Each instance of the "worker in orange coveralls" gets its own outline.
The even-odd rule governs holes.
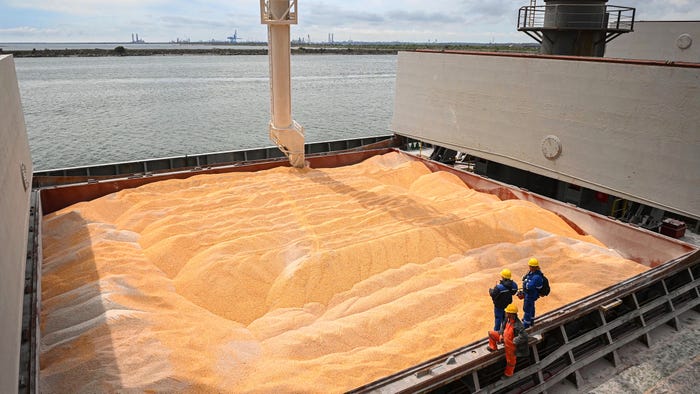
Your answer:
[[[513,375],[516,363],[517,356],[525,356],[529,353],[528,344],[528,336],[522,323],[517,316],[518,312],[518,307],[514,304],[510,304],[505,308],[506,317],[501,326],[500,331],[488,331],[489,340],[488,351],[496,351],[498,342],[504,344],[506,360],[506,367],[504,371],[504,376],[509,377]]]

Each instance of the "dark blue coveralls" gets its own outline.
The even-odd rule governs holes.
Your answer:
[[[535,312],[535,302],[539,297],[539,289],[542,289],[543,283],[542,274],[540,270],[534,270],[528,272],[523,278],[523,284],[524,300],[523,309],[524,315],[522,321],[525,328],[529,328],[534,324]]]
[[[491,296],[494,303],[494,314],[495,320],[494,331],[499,331],[505,318],[505,313],[504,311],[505,307],[512,303],[512,295],[516,295],[518,288],[517,283],[509,279],[503,279],[493,288],[489,289],[489,293]]]

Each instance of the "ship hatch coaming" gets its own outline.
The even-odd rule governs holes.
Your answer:
[[[695,219],[700,219],[700,195],[696,192],[697,172],[677,170],[700,168],[697,126],[700,122],[700,100],[690,100],[700,87],[700,64],[636,60],[453,51],[435,51],[399,52],[396,94],[391,128],[396,134],[447,148],[506,166],[555,179]],[[658,107],[664,110],[639,110]]]

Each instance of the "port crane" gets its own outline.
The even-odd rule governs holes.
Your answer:
[[[240,38],[237,34],[237,30],[235,30],[233,35],[228,37],[227,38],[228,41],[233,44],[236,44]]]

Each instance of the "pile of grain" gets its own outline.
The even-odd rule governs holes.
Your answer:
[[[423,165],[394,152],[353,166],[330,169],[274,169],[261,172],[195,176],[186,180],[163,181],[72,206],[44,217],[43,239],[41,377],[42,392],[139,390],[232,392],[249,391],[297,391],[338,392],[355,387],[484,337],[492,322],[492,305],[486,289],[494,285],[502,268],[509,267],[517,278],[527,271],[527,259],[536,255],[553,285],[553,294],[538,302],[538,315],[644,271],[645,267],[623,259],[591,237],[579,235],[555,215],[524,201],[503,201],[467,188],[459,179],[447,173],[432,173]]]

